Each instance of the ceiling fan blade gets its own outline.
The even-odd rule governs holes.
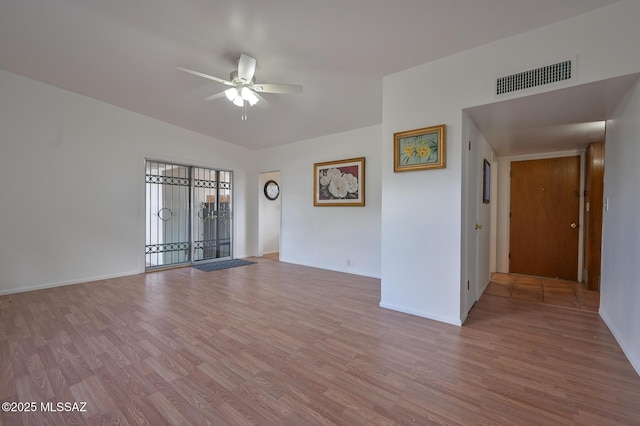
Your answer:
[[[234,84],[226,80],[216,77],[193,70],[187,68],[179,67],[178,68],[179,70],[198,76],[211,80],[231,86]]]
[[[283,84],[264,84],[260,83],[252,86],[252,89],[257,92],[268,93],[293,94],[302,93],[303,87],[299,85]]]
[[[254,76],[256,67],[256,59],[252,57],[242,53],[238,61],[238,77],[245,80],[247,82],[251,82]]]
[[[256,105],[257,106],[262,109],[263,109],[267,110],[271,108],[271,104],[262,96],[258,93],[254,92],[259,101]]]
[[[225,92],[223,91],[209,96],[204,99],[206,100],[213,100],[225,97]]]

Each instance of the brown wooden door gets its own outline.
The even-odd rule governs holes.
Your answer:
[[[578,256],[580,182],[580,156],[511,162],[511,209],[510,232],[510,272],[530,275],[577,280]]]
[[[604,142],[594,142],[589,145],[586,152],[585,165],[585,188],[584,235],[585,239],[584,248],[584,268],[586,273],[583,279],[587,284],[588,290],[599,290],[599,286],[601,270],[601,247],[602,241],[603,207],[604,167]]]

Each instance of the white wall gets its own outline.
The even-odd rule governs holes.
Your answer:
[[[605,152],[605,179],[604,196],[608,201],[608,207],[604,213],[602,259],[601,292],[600,314],[605,321],[636,370],[640,375],[640,294],[640,280],[637,267],[640,259],[640,188],[640,169],[637,164],[640,159],[640,81],[618,107],[612,117],[607,123],[607,134]]]
[[[280,257],[281,261],[374,277],[380,277],[380,190],[381,166],[380,162],[381,146],[380,125],[360,129],[259,151],[259,170],[281,170],[281,198],[282,208]],[[313,202],[313,164],[321,162],[365,156],[365,207],[314,207]],[[352,266],[347,266],[347,259],[352,260]]]
[[[496,102],[492,92],[496,77],[562,59],[578,58],[577,79],[566,86],[587,83],[638,72],[640,67],[637,42],[640,38],[640,2],[628,0],[534,31],[522,34],[385,77],[383,82],[382,229],[382,306],[460,325],[465,315],[461,310],[461,289],[467,283],[463,279],[461,219],[462,211],[462,112],[464,108]],[[393,173],[393,133],[443,123],[447,125],[447,169],[401,173]]]
[[[235,257],[243,257],[255,252],[257,221],[248,212],[257,211],[257,198],[246,195],[254,192],[258,178],[250,151],[134,113],[0,70],[0,230],[0,294],[137,273],[144,271],[144,157],[233,170],[235,186]]]
[[[274,200],[268,200],[264,194],[264,186],[267,181],[272,180],[278,183],[282,191],[280,171],[269,172],[261,173],[259,181],[259,194],[260,220],[259,224],[260,242],[261,250],[259,254],[266,254],[279,252],[279,243],[281,224],[281,197],[279,196]]]

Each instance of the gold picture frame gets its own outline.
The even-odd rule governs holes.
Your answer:
[[[314,164],[314,206],[365,206],[365,157],[360,157],[342,160],[317,163]]]
[[[446,127],[443,123],[442,125],[427,127],[413,130],[394,133],[394,172],[399,172],[442,168],[446,168]]]

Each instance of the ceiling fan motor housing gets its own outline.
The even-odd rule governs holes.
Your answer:
[[[241,85],[252,86],[255,82],[255,76],[252,77],[251,81],[247,81],[247,80],[238,76],[238,72],[237,70],[230,72],[230,80],[235,86]]]

